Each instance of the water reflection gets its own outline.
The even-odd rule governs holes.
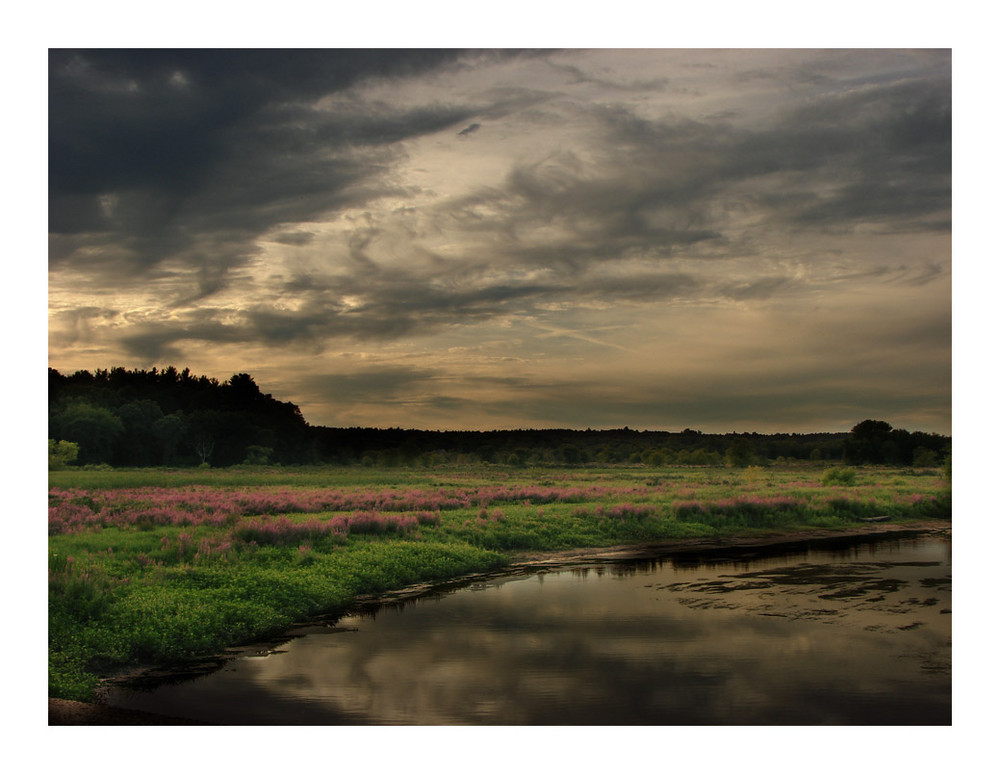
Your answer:
[[[349,724],[938,724],[950,722],[950,547],[947,541],[927,539],[874,544],[847,550],[801,552],[793,556],[699,560],[672,558],[544,571],[493,580],[404,603],[368,609],[281,645],[282,653],[233,661],[209,676],[147,692],[117,690],[111,700],[123,706],[226,723]]]

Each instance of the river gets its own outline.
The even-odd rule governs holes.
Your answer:
[[[367,606],[339,619],[297,627],[288,640],[254,647],[181,676],[171,673],[113,687],[105,701],[116,706],[229,725],[393,724],[398,725],[945,725],[951,723],[951,545],[948,537],[925,537],[864,542],[846,547],[697,557],[677,555],[634,561],[589,561],[570,566],[530,568],[432,592],[404,602]]]

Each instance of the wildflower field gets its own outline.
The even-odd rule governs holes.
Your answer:
[[[204,655],[279,632],[307,617],[346,609],[357,596],[504,567],[520,551],[543,551],[750,532],[788,532],[804,528],[844,529],[864,518],[888,516],[893,520],[951,518],[950,481],[937,470],[871,468],[851,469],[806,466],[735,469],[717,468],[505,468],[373,469],[347,468],[63,470],[49,473],[49,696],[85,700],[92,698],[102,675],[141,664],[163,664]]]

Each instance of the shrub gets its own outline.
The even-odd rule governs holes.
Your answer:
[[[852,468],[844,467],[842,468],[831,468],[825,471],[821,481],[824,486],[833,486],[837,485],[846,486],[851,486],[855,484],[856,478],[856,471]]]
[[[725,453],[725,461],[727,466],[732,467],[743,468],[753,464],[759,459],[750,441],[745,438],[740,438],[729,445]]]
[[[63,470],[70,464],[76,462],[79,451],[79,444],[67,441],[48,439],[48,470]]]
[[[257,445],[249,445],[246,449],[246,457],[243,464],[252,466],[259,465],[265,465],[269,462],[270,457],[273,452],[273,448]]]

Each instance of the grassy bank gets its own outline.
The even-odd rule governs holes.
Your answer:
[[[529,470],[481,467],[464,469],[392,470],[347,468],[67,471],[49,473],[49,696],[90,699],[101,675],[129,665],[164,663],[216,652],[224,647],[275,633],[309,616],[345,608],[359,595],[505,566],[513,551],[541,551],[803,527],[844,528],[864,518],[890,516],[894,520],[950,517],[950,484],[934,471],[862,469],[845,476],[831,475],[821,467],[728,469],[569,468]]]

